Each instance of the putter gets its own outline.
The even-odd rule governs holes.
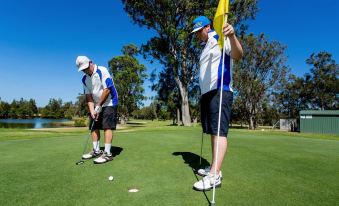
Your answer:
[[[90,130],[89,134],[86,138],[86,140],[84,144],[84,148],[79,161],[75,163],[77,164],[75,165],[80,165],[84,163],[82,156],[84,154],[88,144],[88,142],[91,136],[91,134],[94,124],[95,121],[93,120]]]

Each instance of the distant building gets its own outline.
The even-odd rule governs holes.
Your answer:
[[[338,134],[339,136],[339,110],[302,110],[304,111],[300,111],[300,132],[309,133],[313,133],[332,134]]]
[[[297,131],[298,129],[297,119],[292,119],[293,118],[289,119],[280,119],[280,130],[289,131]]]

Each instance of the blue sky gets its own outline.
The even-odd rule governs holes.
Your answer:
[[[8,1],[0,0],[1,9],[0,16],[0,68],[2,76],[0,83],[0,94],[1,100],[10,102],[14,99],[19,100],[21,97],[25,99],[34,98],[39,106],[45,106],[51,98],[60,98],[64,101],[75,101],[78,94],[82,92],[81,79],[82,74],[77,72],[75,61],[77,55],[87,55],[96,63],[106,67],[108,60],[115,56],[120,55],[122,46],[129,43],[133,43],[139,46],[155,34],[154,32],[133,24],[130,18],[123,10],[121,0],[102,0],[98,1],[84,0],[51,0],[47,1],[41,0],[14,0]],[[300,76],[309,71],[309,66],[304,63],[311,53],[325,50],[333,54],[333,58],[338,62],[339,54],[339,44],[337,38],[339,34],[339,4],[334,0],[325,0],[321,1],[309,0],[291,1],[293,0],[277,1],[261,0],[259,4],[260,10],[255,21],[250,21],[249,31],[257,34],[262,32],[266,34],[270,40],[276,40],[288,46],[286,53],[288,57],[287,65],[291,67],[293,73]],[[152,65],[140,57],[139,61],[145,64],[149,72],[160,65]],[[154,95],[149,88],[148,80],[144,85],[148,96]]]

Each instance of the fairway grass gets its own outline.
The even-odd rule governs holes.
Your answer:
[[[201,132],[200,126],[192,127],[170,126],[169,122],[146,121],[127,124],[114,133],[113,148],[114,160],[104,165],[94,165],[90,160],[79,166],[74,165],[79,160],[88,132],[85,128],[50,130],[28,130],[0,129],[0,149],[1,153],[0,164],[0,205],[82,205],[97,206],[101,205],[136,206],[142,205],[207,206],[211,200],[212,192],[197,192],[192,189],[192,184],[201,177],[195,175],[193,170],[199,167]],[[320,135],[264,131],[254,131],[231,129],[229,136],[229,147],[223,167],[223,178],[222,187],[216,190],[216,205],[275,205],[315,205],[328,206],[339,205],[339,137],[334,135]],[[207,165],[211,162],[210,142],[209,137],[205,134],[203,149],[203,164]],[[131,188],[140,189],[136,194],[127,192]],[[114,176],[113,182],[108,180],[108,176]]]

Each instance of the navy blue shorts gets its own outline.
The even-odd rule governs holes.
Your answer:
[[[218,122],[219,108],[220,94],[220,90],[213,90],[202,95],[200,102],[201,110],[201,120],[203,132],[209,134],[217,136],[218,132]],[[219,135],[227,137],[230,122],[231,118],[231,114],[233,98],[233,92],[227,91],[223,91],[222,105],[221,110],[220,132]]]
[[[99,115],[98,119],[94,124],[92,130],[109,129],[115,130],[116,129],[117,119],[117,106],[106,106],[108,107],[103,107],[102,110]],[[94,119],[90,118],[90,123],[89,128],[91,131],[91,128],[93,120]]]

